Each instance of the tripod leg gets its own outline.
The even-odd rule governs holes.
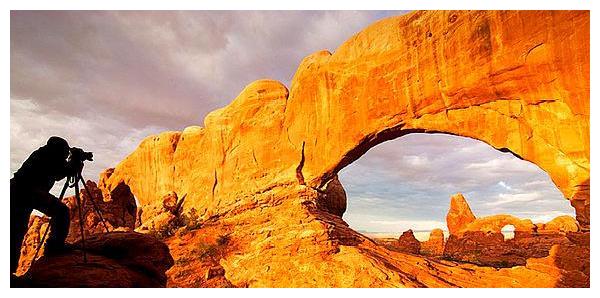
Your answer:
[[[59,199],[61,202],[64,197],[64,196],[69,184],[69,177],[67,177],[64,185],[60,194]]]
[[[87,263],[87,259],[85,245],[85,241],[84,228],[82,209],[80,196],[79,191],[79,179],[78,181],[79,176],[78,174],[75,178],[75,194],[78,207],[79,215],[79,220],[81,237],[82,245],[83,257],[84,263]]]
[[[92,204],[94,210],[101,220],[102,223],[107,233],[109,233],[109,230],[107,225],[102,215],[100,210],[96,204],[91,193],[88,188],[82,176],[80,174],[79,178],[85,189],[88,197],[89,197]]]

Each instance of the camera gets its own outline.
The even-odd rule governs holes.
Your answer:
[[[75,147],[71,147],[70,150],[71,157],[70,158],[71,161],[83,163],[83,161],[93,161],[93,153],[91,152],[87,152],[80,148]]]

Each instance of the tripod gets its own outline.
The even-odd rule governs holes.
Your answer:
[[[80,197],[79,184],[81,182],[85,190],[87,195],[92,203],[93,208],[95,212],[99,217],[107,233],[109,233],[109,230],[100,210],[96,204],[93,198],[92,194],[89,190],[81,174],[81,169],[73,176],[68,176],[63,187],[60,195],[59,200],[62,201],[67,188],[74,187],[75,191],[76,202],[78,210],[79,216],[79,222],[84,263],[87,263],[87,256],[85,246],[85,238],[83,222],[82,206],[82,202]],[[42,245],[43,245],[49,230],[49,225],[46,229],[42,238],[40,241],[32,260],[32,266],[35,261],[37,257]]]

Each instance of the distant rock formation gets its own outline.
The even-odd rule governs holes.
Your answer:
[[[446,217],[446,222],[450,233],[454,234],[475,220],[475,217],[466,201],[466,200],[462,194],[459,193],[451,196],[450,207]]]
[[[529,259],[547,257],[553,247],[557,245],[563,248],[570,247],[575,244],[569,238],[568,233],[578,232],[579,228],[575,219],[569,216],[560,216],[545,224],[534,224],[528,219],[521,219],[508,215],[494,215],[481,218],[477,218],[459,228],[455,225],[445,245],[443,255],[446,259],[467,262],[484,266],[504,267],[523,266],[527,265]],[[514,225],[514,238],[506,240],[501,230],[507,225]],[[461,196],[460,202],[463,209],[469,209],[467,201]],[[578,262],[589,263],[589,257],[580,259]],[[451,211],[456,200],[454,195],[451,199]],[[578,282],[586,278],[581,277]],[[589,274],[587,278],[589,283]]]
[[[425,262],[422,257],[385,251],[363,236],[351,230],[339,216],[343,211],[341,196],[325,194],[338,172],[379,143],[413,133],[445,133],[473,138],[535,164],[546,172],[575,209],[582,230],[589,230],[589,180],[590,174],[589,11],[420,11],[381,20],[351,37],[332,53],[324,50],[313,53],[302,60],[289,88],[274,80],[260,80],[251,83],[227,106],[209,113],[202,124],[147,137],[137,148],[113,169],[105,172],[100,184],[110,192],[125,184],[144,208],[162,204],[164,196],[172,192],[185,197],[184,211],[196,210],[202,221],[231,226],[230,236],[239,242],[238,251],[219,260],[226,279],[236,286],[262,287],[275,286],[321,287],[444,286],[481,286],[490,279],[489,286],[554,286],[560,276],[522,268],[496,269],[445,263]],[[468,221],[456,221],[461,226]]]
[[[501,214],[499,215],[493,215],[480,218],[477,218],[454,233],[450,233],[456,235],[461,235],[466,232],[470,232],[479,231],[486,233],[501,233],[503,228],[510,225],[514,226],[514,231],[517,232],[532,233],[534,230],[534,225],[531,220],[527,219],[521,219],[511,215]]]
[[[435,229],[431,231],[431,232],[428,240],[421,243],[420,253],[424,255],[433,256],[439,256],[443,255],[444,251],[445,243],[445,237],[441,229]]]
[[[559,232],[563,233],[572,232],[576,232],[580,231],[579,223],[572,217],[567,215],[559,216],[547,223],[536,224],[536,228],[539,233],[544,231],[549,232]]]
[[[397,250],[403,252],[414,254],[420,254],[421,244],[415,237],[412,230],[408,229],[410,230],[405,231],[399,238],[396,245]]]
[[[85,241],[88,262],[84,262],[80,242],[75,243],[75,247],[79,248],[60,255],[40,258],[27,274],[16,281],[11,286],[20,287],[165,287],[167,279],[165,273],[174,263],[167,246],[153,237],[133,232],[113,232],[106,234],[95,234]]]

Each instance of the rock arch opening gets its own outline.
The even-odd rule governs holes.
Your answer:
[[[505,225],[501,230],[502,233],[505,241],[511,239],[513,239],[515,235],[515,226],[513,225]]]
[[[347,194],[347,210],[342,217],[354,229],[360,232],[396,237],[404,231],[412,229],[416,238],[425,242],[429,237],[429,232],[434,229],[448,231],[445,220],[451,196],[456,193],[464,193],[476,214],[483,217],[498,214],[508,214],[537,223],[545,223],[560,215],[576,216],[574,210],[544,171],[532,163],[521,159],[507,149],[497,150],[485,143],[474,139],[446,134],[411,133],[394,139],[390,135],[387,142],[367,142],[369,146],[357,149],[367,153],[339,171],[339,179]]]

